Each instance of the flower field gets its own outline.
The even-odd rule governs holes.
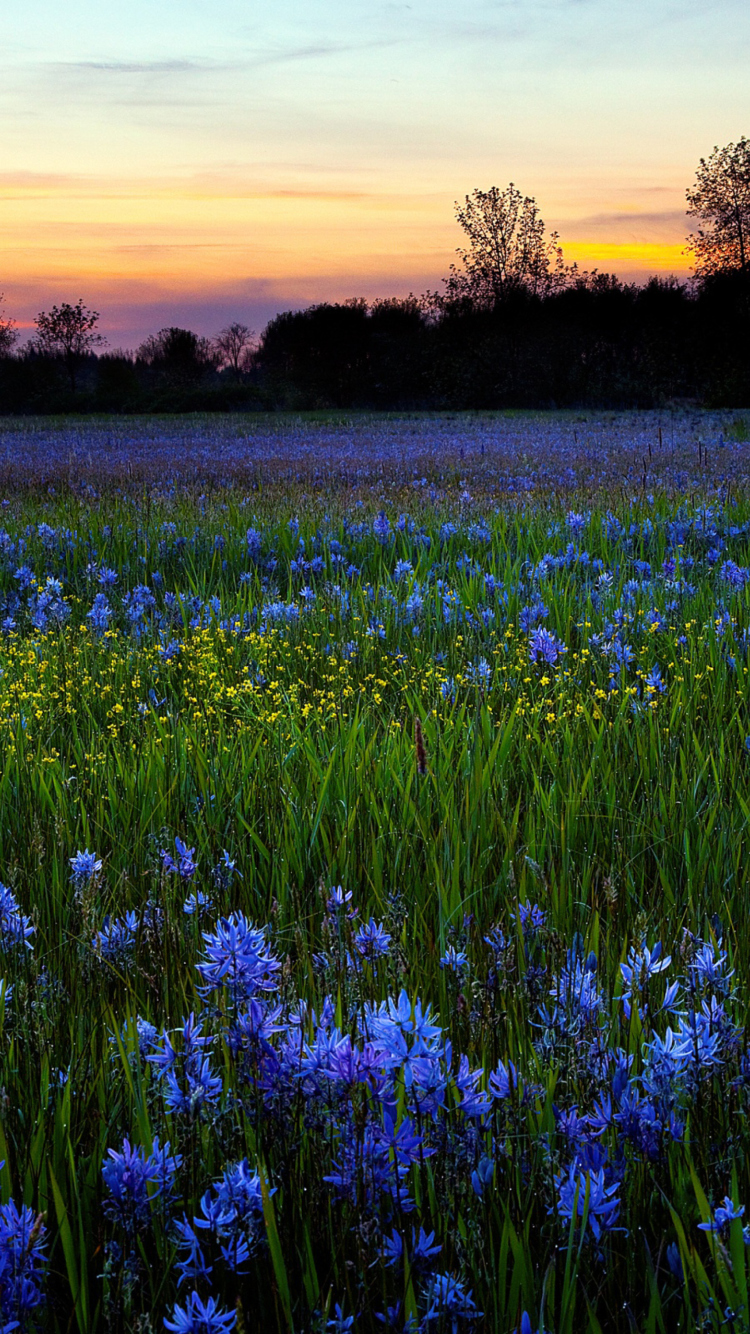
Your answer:
[[[750,445],[741,415],[593,418],[567,416],[302,422],[0,425],[0,1331],[219,1333],[223,1331],[500,1331],[504,1334],[750,1330],[750,1055],[748,1051],[750,742]]]

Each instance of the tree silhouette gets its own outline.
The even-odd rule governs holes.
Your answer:
[[[157,334],[149,336],[138,349],[137,359],[152,369],[168,384],[182,388],[196,383],[215,366],[215,352],[209,340],[187,329],[172,326],[161,329]]]
[[[8,356],[11,352],[17,340],[18,336],[15,325],[15,321],[0,312],[0,357]],[[4,301],[4,295],[0,293],[0,306]]]
[[[106,341],[96,329],[100,314],[85,307],[80,299],[75,305],[65,302],[59,306],[53,306],[49,312],[40,312],[35,321],[37,331],[34,341],[38,352],[64,359],[72,391],[75,395],[77,372],[82,360],[96,347]]]
[[[695,184],[687,190],[688,215],[701,220],[697,232],[688,237],[688,244],[695,257],[695,273],[698,278],[706,279],[730,272],[740,273],[745,278],[750,277],[750,140],[742,136],[738,143],[715,149],[708,159],[701,159],[696,174]]]
[[[217,356],[220,364],[232,370],[238,380],[243,371],[247,370],[255,347],[255,334],[248,326],[238,322],[234,322],[219,332],[214,341]]]
[[[515,291],[544,296],[562,285],[564,272],[563,258],[557,233],[545,238],[545,227],[535,200],[521,194],[512,181],[504,191],[495,186],[487,191],[475,189],[471,196],[467,195],[463,206],[456,203],[456,217],[469,239],[469,248],[457,250],[463,269],[452,266],[450,276],[446,281],[448,302],[469,298],[472,304],[487,308],[496,307]]]

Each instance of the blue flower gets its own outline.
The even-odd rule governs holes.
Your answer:
[[[361,926],[355,937],[355,947],[361,957],[372,962],[388,954],[391,940],[391,935],[386,932],[382,924],[376,923],[371,916],[369,923]]]
[[[122,963],[134,953],[138,921],[135,911],[128,911],[123,918],[111,920],[109,916],[105,918],[102,929],[94,938],[94,948],[101,957],[112,963]]]
[[[211,907],[211,899],[202,891],[198,890],[192,893],[183,903],[183,914],[190,916],[195,916],[199,917]]]
[[[587,1223],[598,1242],[603,1233],[612,1229],[616,1224],[620,1208],[620,1201],[617,1196],[619,1182],[606,1186],[603,1167],[597,1171],[583,1170],[575,1160],[566,1171],[555,1176],[557,1191],[557,1211],[560,1218],[568,1223],[574,1216],[581,1220],[587,1211]]]
[[[331,887],[326,904],[326,912],[334,919],[344,912],[351,921],[357,916],[358,909],[348,907],[352,900],[352,890],[344,891],[342,885]]]
[[[169,664],[178,657],[181,651],[181,645],[179,641],[175,639],[171,639],[165,642],[158,648],[158,655],[162,662]]]
[[[43,1217],[24,1204],[19,1208],[12,1199],[5,1205],[0,1206],[0,1318],[3,1334],[20,1327],[27,1328],[27,1320],[42,1303],[47,1260],[44,1251],[46,1236]]]
[[[439,962],[440,968],[456,974],[459,978],[470,971],[470,963],[468,957],[464,951],[457,950],[453,945],[449,945]]]
[[[457,1278],[449,1274],[441,1274],[433,1277],[425,1289],[424,1297],[427,1308],[423,1317],[422,1327],[428,1327],[431,1323],[448,1321],[446,1328],[458,1331],[460,1320],[468,1326],[479,1320],[484,1314],[477,1309],[473,1296]]]
[[[325,1328],[335,1334],[347,1334],[354,1329],[355,1323],[355,1316],[353,1315],[346,1317],[340,1304],[336,1303],[334,1309],[334,1314],[333,1318],[327,1321]]]
[[[391,533],[389,520],[384,512],[380,511],[374,520],[372,526],[374,535],[381,544],[385,543],[388,539]]]
[[[103,864],[102,860],[97,858],[96,854],[86,849],[82,852],[78,851],[74,857],[70,859],[71,873],[71,879],[78,889],[98,876],[102,869]]]
[[[509,1098],[518,1087],[518,1073],[512,1062],[508,1062],[507,1068],[502,1061],[498,1061],[496,1069],[490,1073],[488,1081],[489,1087],[496,1100],[503,1100]]]
[[[517,908],[519,922],[524,936],[531,935],[543,929],[546,923],[547,913],[536,904],[519,903]]]
[[[622,997],[626,1018],[630,1018],[633,994],[642,992],[652,978],[664,972],[671,964],[671,956],[662,956],[662,947],[659,941],[650,950],[644,941],[639,949],[631,947],[627,956],[627,962],[619,965],[625,985]]]
[[[276,987],[281,965],[279,961],[267,947],[264,929],[256,928],[240,911],[219,920],[213,932],[203,933],[206,948],[204,957],[196,966],[203,982],[202,993],[207,994],[226,986],[233,1004],[249,1000],[259,991],[270,991]]]
[[[230,886],[235,875],[242,879],[242,874],[238,869],[235,860],[231,858],[227,850],[223,849],[221,860],[213,867],[212,876],[215,885],[221,889],[226,889]]]
[[[523,633],[528,634],[537,625],[539,621],[546,619],[549,613],[547,606],[540,599],[534,603],[523,607],[519,614],[519,627]]]
[[[162,850],[161,857],[164,873],[169,874],[177,873],[182,879],[191,880],[197,871],[197,863],[195,859],[195,848],[189,848],[179,837],[175,837],[175,847],[177,854],[176,862],[168,851]]]
[[[152,1152],[147,1157],[140,1146],[133,1148],[126,1137],[120,1151],[110,1149],[102,1167],[102,1178],[108,1194],[103,1203],[104,1214],[114,1219],[130,1233],[143,1230],[150,1222],[152,1201],[160,1197],[166,1202],[171,1201],[175,1175],[182,1162],[181,1155],[171,1155],[169,1141],[161,1148],[158,1137],[154,1137]]]
[[[548,665],[555,665],[560,657],[566,650],[564,645],[549,631],[544,627],[537,627],[529,638],[529,657],[531,662],[537,662],[541,661]]]
[[[101,593],[96,595],[93,605],[86,615],[96,633],[100,635],[104,633],[107,629],[112,616],[112,610],[105,594]]]
[[[466,671],[466,680],[472,684],[476,685],[482,689],[488,689],[492,680],[492,669],[489,663],[485,658],[481,658],[475,663],[470,664]]]
[[[733,590],[742,590],[750,577],[750,570],[739,566],[733,560],[726,560],[720,567],[720,576],[729,586]]]
[[[178,1113],[187,1113],[192,1117],[202,1110],[203,1104],[217,1102],[222,1090],[222,1079],[213,1072],[203,1049],[213,1040],[202,1033],[202,1021],[197,1022],[192,1012],[182,1027],[182,1045],[180,1051],[174,1048],[167,1033],[162,1033],[159,1046],[147,1055],[147,1059],[157,1069],[157,1077],[165,1082],[164,1100],[169,1109]]]
[[[471,1070],[467,1055],[462,1055],[460,1059],[459,1070],[456,1076],[456,1085],[462,1095],[459,1105],[459,1110],[468,1118],[481,1118],[491,1109],[492,1100],[489,1094],[483,1091],[479,1090],[478,1086],[484,1072],[482,1068]]]
[[[485,1187],[491,1183],[494,1173],[494,1161],[483,1154],[476,1168],[471,1174],[471,1183],[474,1191],[478,1198],[483,1198]]]
[[[454,677],[448,677],[440,684],[440,692],[442,699],[452,704],[455,702],[456,694],[456,683]]]
[[[165,1317],[164,1328],[174,1334],[226,1334],[236,1326],[236,1313],[222,1309],[215,1298],[209,1296],[204,1304],[197,1291],[192,1291],[184,1307],[175,1305],[171,1320]]]
[[[6,949],[23,945],[29,949],[33,948],[30,938],[35,931],[30,918],[21,912],[18,904],[11,890],[0,883],[0,949]]]
[[[713,1217],[710,1221],[701,1223],[697,1225],[699,1229],[708,1232],[718,1232],[729,1225],[736,1219],[741,1219],[745,1212],[745,1206],[735,1206],[729,1196],[725,1196],[722,1204],[716,1207]]]

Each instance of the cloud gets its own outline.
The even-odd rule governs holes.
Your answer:
[[[142,60],[138,61],[106,60],[52,61],[44,62],[44,68],[87,72],[92,71],[124,75],[180,74],[205,71],[212,72],[216,69],[228,68],[228,62],[216,62],[170,59],[172,60]]]
[[[684,210],[667,209],[650,211],[627,211],[600,213],[584,217],[568,220],[559,224],[561,236],[570,240],[600,240],[612,243],[633,242],[649,243],[656,242],[674,243],[685,237],[687,220]]]

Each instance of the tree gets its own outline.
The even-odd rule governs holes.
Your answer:
[[[18,338],[14,320],[0,313],[0,357],[4,357],[9,355]],[[4,301],[4,295],[0,293],[0,306]]]
[[[234,322],[219,332],[214,341],[218,363],[232,370],[237,379],[248,369],[256,346],[255,334],[245,324]]]
[[[77,372],[83,359],[97,346],[107,342],[96,328],[100,314],[85,307],[80,299],[75,305],[65,302],[59,306],[53,306],[49,312],[40,312],[35,321],[37,331],[34,342],[39,353],[64,359],[72,391],[75,395]]]
[[[493,186],[489,191],[475,190],[471,196],[467,195],[463,206],[456,203],[456,217],[469,239],[469,249],[456,249],[463,266],[462,271],[453,266],[447,284],[446,300],[451,301],[467,299],[473,304],[488,308],[496,307],[515,291],[544,296],[562,284],[564,272],[563,258],[557,233],[545,239],[545,226],[534,198],[524,197],[511,181],[505,191]]]
[[[689,236],[688,244],[695,257],[695,275],[702,280],[733,272],[750,278],[750,140],[743,137],[735,144],[729,144],[723,148],[715,147],[709,158],[700,160],[694,185],[686,191],[688,215],[701,220],[697,232]]]
[[[172,326],[163,329],[146,339],[137,351],[137,359],[156,371],[167,383],[177,387],[184,388],[199,381],[216,363],[216,356],[210,341],[187,329]]]

